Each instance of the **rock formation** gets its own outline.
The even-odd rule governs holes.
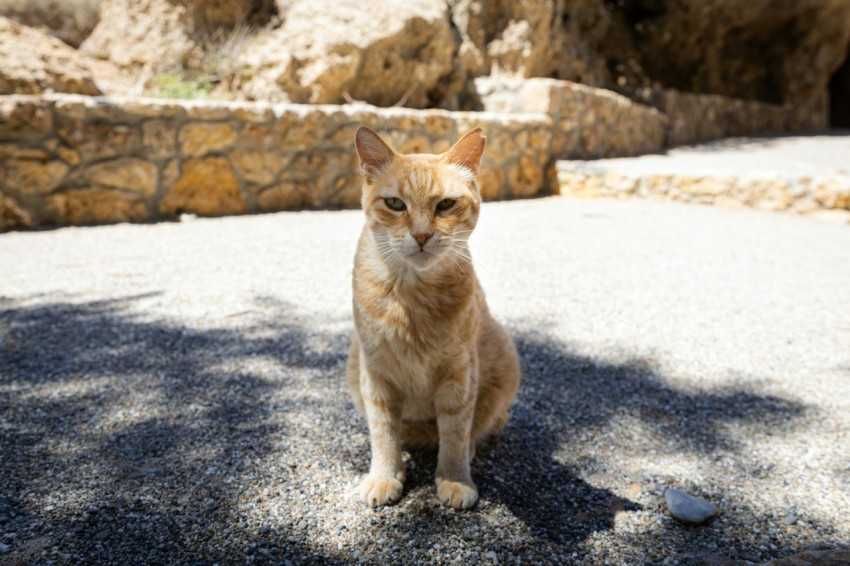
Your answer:
[[[380,106],[402,105],[417,108],[441,106],[457,107],[457,94],[461,88],[459,68],[454,59],[456,45],[450,22],[448,7],[443,0],[417,0],[393,3],[387,2],[364,3],[357,0],[301,0],[290,3],[280,27],[264,34],[241,58],[242,69],[238,89],[250,99],[312,103],[344,103],[346,98],[365,101]]]
[[[56,38],[41,31],[0,16],[0,94],[34,94],[47,91],[95,95],[100,94],[91,71],[84,57],[80,56],[77,51]]]
[[[140,85],[157,73],[202,69],[220,97],[311,103],[340,103],[354,99],[378,105],[477,110],[483,108],[473,79],[480,77],[519,79],[538,77],[563,79],[613,90],[666,111],[670,91],[728,97],[779,105],[797,114],[790,122],[798,128],[826,127],[829,109],[828,84],[845,59],[850,41],[850,3],[845,0],[810,0],[804,3],[781,0],[529,0],[521,3],[505,0],[412,0],[408,2],[336,0],[101,0],[100,22],[81,46],[82,53],[106,60],[138,74]],[[237,47],[225,45],[229,33],[245,38]],[[228,69],[224,74],[207,67],[219,65]]]

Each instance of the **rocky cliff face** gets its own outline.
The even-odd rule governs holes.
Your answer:
[[[607,62],[614,88],[636,94],[641,87],[657,85],[682,91],[711,94],[772,103],[797,105],[801,114],[826,112],[826,90],[830,77],[845,59],[850,41],[850,2],[843,0],[809,0],[802,2],[774,0],[632,0],[608,3],[612,20],[608,39],[598,44],[599,51]]]
[[[426,0],[361,2],[353,0],[101,0],[100,23],[82,45],[83,52],[143,75],[187,67],[206,49],[210,59],[227,59],[233,75],[217,90],[220,95],[233,98],[314,103],[340,103],[354,98],[382,106],[437,107],[474,110],[483,108],[473,79],[486,76],[510,79],[540,77],[564,79],[613,90],[656,106],[667,90],[724,96],[794,107],[800,124],[823,127],[828,111],[828,83],[845,58],[850,40],[850,0],[711,0],[524,0]],[[221,43],[208,40],[240,29],[250,36],[238,50],[221,49]]]

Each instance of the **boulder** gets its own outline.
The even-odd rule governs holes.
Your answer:
[[[222,32],[266,24],[276,15],[277,9],[273,0],[255,0],[248,2],[241,0],[101,0],[99,23],[81,46],[82,51],[92,56],[109,60],[128,70],[146,68],[151,72],[170,71],[187,66],[191,57],[197,57],[204,48],[220,48],[225,37]],[[226,52],[217,56],[228,57]]]
[[[91,32],[98,20],[99,6],[99,0],[40,0],[36,1],[28,0],[7,1],[0,3],[0,14],[30,27],[37,28],[54,36],[73,47],[78,47]]]
[[[603,0],[530,0],[525,2],[470,0],[451,0],[452,20],[462,39],[458,55],[470,76],[505,75],[524,77],[550,77],[576,81],[596,86],[604,86],[608,81],[607,62],[598,55],[594,46],[605,38],[609,28],[610,16]]]
[[[79,49],[89,56],[108,60],[124,69],[139,69],[145,66],[152,71],[162,70],[181,65],[195,45],[190,33],[190,12],[184,4],[167,0],[101,0],[100,21]]]
[[[93,95],[102,94],[97,86],[86,59],[75,50],[60,40],[40,30],[28,27],[0,15],[0,95],[11,94],[36,94],[44,92],[60,92]]]
[[[414,0],[407,2],[384,1],[365,3],[354,0],[297,0],[290,2],[282,26],[260,36],[241,56],[241,71],[236,81],[239,89],[249,99],[319,104],[326,103],[343,103],[347,98],[364,101],[380,106],[402,105],[419,108],[439,106],[451,108],[458,106],[457,97],[463,82],[455,65],[454,54],[457,44],[452,31],[447,5],[443,0]]]

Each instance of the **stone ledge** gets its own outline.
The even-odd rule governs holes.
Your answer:
[[[727,140],[721,143],[672,150],[662,155],[648,155],[631,159],[604,159],[592,161],[559,161],[556,166],[560,194],[586,198],[603,197],[615,198],[641,197],[737,207],[752,207],[758,209],[813,214],[838,222],[850,222],[850,170],[846,164],[846,155],[850,155],[850,133],[845,135]]]

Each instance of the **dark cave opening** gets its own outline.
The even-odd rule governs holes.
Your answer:
[[[843,64],[835,72],[831,77],[828,88],[830,103],[830,128],[850,129],[850,46],[848,46],[848,56],[846,56]]]

